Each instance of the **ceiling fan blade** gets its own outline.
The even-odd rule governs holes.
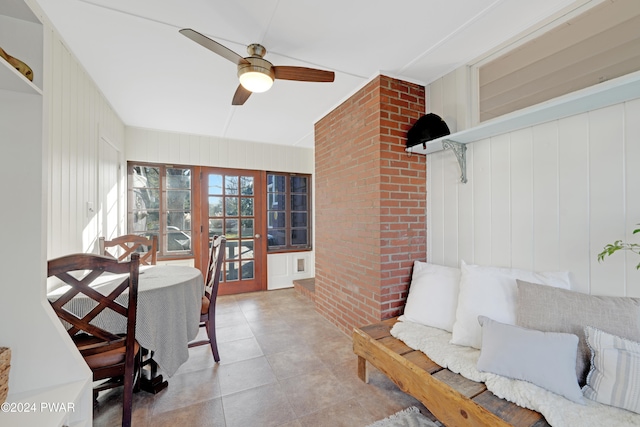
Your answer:
[[[316,82],[333,82],[335,77],[335,72],[304,67],[290,66],[273,66],[276,80],[277,79]]]
[[[249,62],[238,54],[219,43],[200,33],[192,29],[187,28],[179,30],[180,33],[206,48],[238,65],[245,63]]]
[[[243,105],[252,93],[241,85],[239,85],[235,93],[232,101],[232,105],[239,105],[237,106]]]

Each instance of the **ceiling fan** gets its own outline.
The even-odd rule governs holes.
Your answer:
[[[240,83],[233,97],[232,105],[243,105],[252,93],[266,92],[272,85],[275,79],[315,82],[334,82],[335,72],[304,67],[292,66],[276,66],[263,58],[267,51],[261,44],[251,44],[246,48],[250,56],[243,57],[219,43],[192,29],[180,29],[180,33],[204,47],[229,60],[237,65],[237,72]]]

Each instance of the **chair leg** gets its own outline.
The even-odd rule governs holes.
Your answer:
[[[209,343],[211,347],[214,360],[216,363],[220,361],[220,358],[217,345],[215,326],[215,322],[206,321],[205,324],[206,329],[209,339]]]

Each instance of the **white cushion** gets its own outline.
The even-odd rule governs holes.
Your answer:
[[[482,348],[477,364],[478,371],[492,373],[510,378],[529,382],[578,403],[585,404],[575,373],[575,364],[578,342],[578,337],[574,334],[550,332],[543,332],[497,322],[481,315],[478,320],[482,328]]]
[[[403,320],[409,321],[445,330],[451,332],[455,318],[460,276],[460,269],[418,261],[414,261],[413,274],[405,307]]]
[[[589,326],[584,331],[588,345],[591,350],[591,368],[587,378],[587,385],[583,387],[584,397],[609,405],[625,409],[640,414],[640,343],[625,339]]]
[[[481,330],[477,320],[478,316],[482,315],[503,323],[514,325],[516,321],[517,295],[517,286],[516,279],[570,290],[570,278],[568,272],[558,272],[538,273],[519,269],[468,265],[462,261],[461,266],[461,276],[456,315],[456,320],[453,326],[451,343],[481,349]]]

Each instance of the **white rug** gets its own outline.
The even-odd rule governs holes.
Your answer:
[[[436,424],[429,419],[422,415],[417,407],[412,406],[375,423],[371,424],[366,427],[438,427],[442,424]]]

